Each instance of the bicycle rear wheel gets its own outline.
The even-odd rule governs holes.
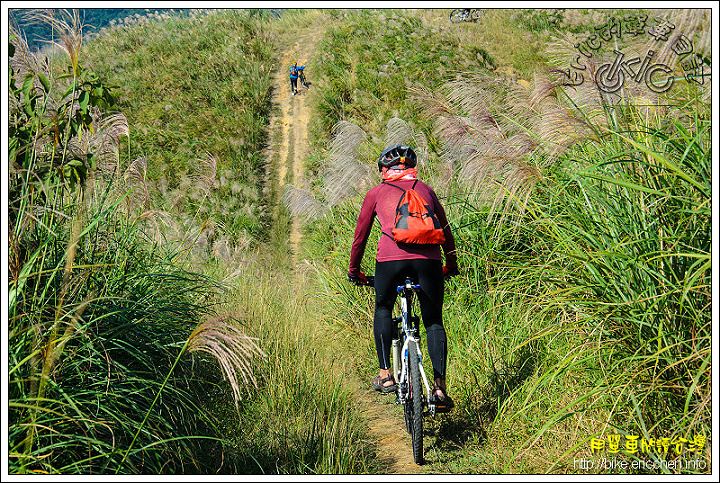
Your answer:
[[[474,9],[471,13],[471,21],[476,22],[480,21],[481,19],[485,14],[484,10],[478,9]]]
[[[465,15],[463,9],[455,9],[451,12],[450,17],[451,24],[452,23],[457,23],[461,22],[465,19]]]
[[[423,412],[423,407],[422,396],[423,392],[419,364],[419,359],[417,356],[417,346],[415,341],[411,340],[408,345],[409,371],[409,391],[405,409],[406,423],[408,425],[408,406],[410,409],[410,420],[409,424],[411,429],[412,444],[414,460],[416,464],[422,464],[424,460],[423,451],[423,426],[422,422]]]

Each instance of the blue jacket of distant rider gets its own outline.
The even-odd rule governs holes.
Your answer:
[[[304,70],[305,66],[304,65],[302,66],[296,66],[297,72],[296,74],[293,74],[293,66],[290,67],[290,78],[293,79],[297,79],[300,71]]]

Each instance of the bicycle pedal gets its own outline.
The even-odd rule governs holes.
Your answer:
[[[451,412],[451,411],[453,408],[453,407],[445,405],[441,406],[436,406],[435,411],[436,414],[445,414]]]

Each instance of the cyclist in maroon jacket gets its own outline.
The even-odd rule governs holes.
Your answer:
[[[397,295],[396,289],[409,275],[421,286],[418,296],[423,320],[427,334],[428,352],[433,366],[434,384],[430,402],[448,410],[454,405],[446,390],[447,336],[443,325],[442,310],[445,278],[457,274],[457,262],[454,239],[443,208],[432,188],[417,178],[416,155],[410,146],[390,146],[378,158],[378,167],[382,176],[383,182],[371,189],[365,196],[358,219],[351,251],[348,277],[350,281],[359,285],[367,282],[367,277],[361,270],[361,262],[375,216],[379,220],[382,234],[378,242],[374,282],[376,297],[373,327],[380,372],[372,381],[373,388],[383,393],[395,392],[397,388],[390,366],[390,354],[393,331],[392,311]],[[396,242],[390,234],[395,223],[397,205],[405,190],[412,188],[424,199],[435,214],[443,229],[446,241],[441,245],[413,245]],[[446,266],[442,264],[441,248],[445,256]],[[399,186],[401,191],[388,183]]]

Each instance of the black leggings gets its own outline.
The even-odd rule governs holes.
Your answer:
[[[389,369],[391,344],[393,333],[392,310],[397,296],[397,287],[403,284],[407,276],[416,283],[420,285],[418,296],[423,321],[426,331],[429,356],[433,367],[434,378],[446,378],[447,339],[442,320],[442,310],[444,291],[444,284],[441,260],[408,259],[382,262],[376,262],[375,277],[376,304],[374,318],[374,335],[380,369]]]

